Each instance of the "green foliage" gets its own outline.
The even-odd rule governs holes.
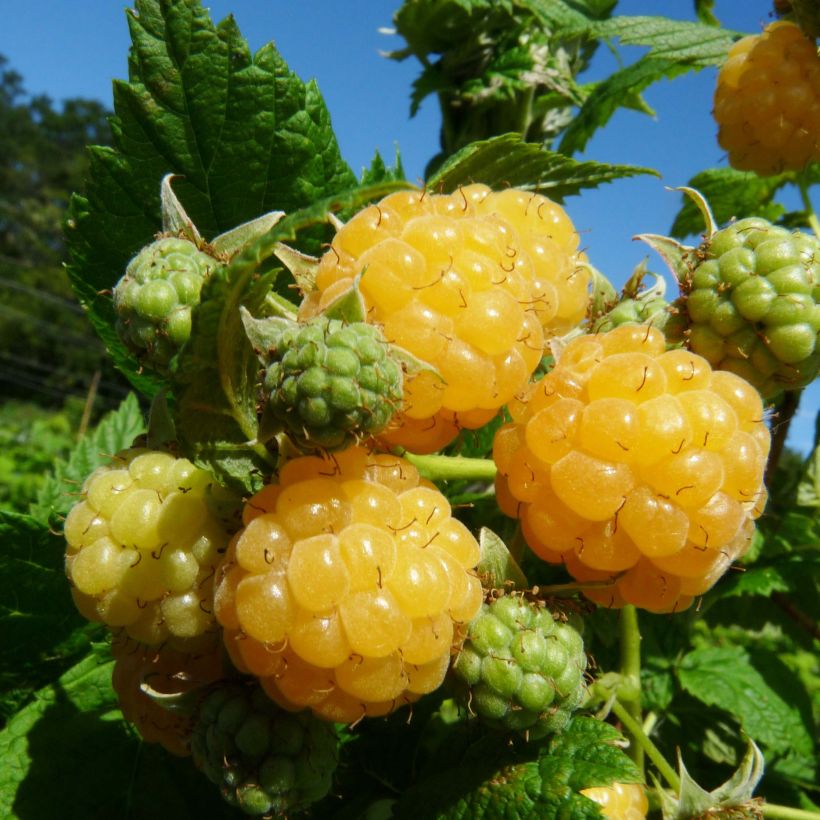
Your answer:
[[[718,225],[724,225],[733,219],[757,216],[775,223],[785,224],[792,228],[808,227],[807,214],[799,212],[787,214],[785,206],[775,200],[776,195],[787,185],[797,183],[798,177],[793,171],[765,177],[727,167],[708,169],[697,174],[686,184],[697,190],[708,200]],[[693,235],[700,235],[704,230],[703,220],[694,201],[686,195],[682,195],[683,206],[676,216],[670,231],[671,235],[680,239]],[[820,182],[820,166],[814,165],[807,174],[807,182],[812,183]]]
[[[50,410],[31,403],[11,400],[0,405],[0,509],[12,512],[27,512],[31,504],[35,502],[39,491],[47,481],[55,460],[66,456],[74,444],[83,406],[75,399],[71,399],[61,410]]]
[[[410,789],[393,809],[395,820],[424,816],[455,820],[462,818],[537,817],[553,820],[560,818],[594,818],[600,816],[597,806],[579,793],[582,789],[614,782],[639,782],[640,776],[632,763],[615,744],[620,735],[611,726],[589,718],[576,716],[564,732],[545,745],[534,743],[518,745],[501,744],[493,737],[481,737],[460,752],[453,750],[446,767],[438,768],[423,779],[418,787]]]
[[[590,161],[581,162],[524,141],[516,134],[506,134],[486,140],[473,143],[449,158],[428,180],[428,184],[436,190],[450,192],[479,178],[491,187],[505,185],[538,191],[559,202],[568,196],[613,180],[644,174],[656,174],[651,169],[632,166],[611,165]]]
[[[41,487],[36,501],[31,510],[33,517],[44,524],[56,524],[75,502],[76,496],[84,480],[96,467],[109,462],[111,457],[120,450],[130,446],[136,437],[145,432],[143,416],[136,396],[132,393],[127,396],[116,411],[109,412],[94,430],[80,441],[66,458],[59,460],[54,464],[52,473]]]
[[[291,72],[271,43],[252,56],[232,17],[215,26],[197,0],[178,0],[161,4],[156,0],[139,0],[128,19],[132,37],[128,82],[114,83],[113,147],[91,149],[92,174],[86,193],[73,199],[69,221],[70,276],[76,291],[116,363],[138,389],[153,395],[160,385],[142,373],[115,334],[113,304],[107,292],[124,272],[127,261],[160,230],[160,180],[168,173],[180,176],[174,190],[199,231],[208,239],[271,210],[294,211],[328,195],[355,186],[355,177],[341,158],[326,108],[314,82],[305,84]]]
[[[5,817],[45,817],[53,815],[56,795],[61,803],[60,815],[67,818],[94,818],[125,817],[143,820],[154,818],[185,820],[207,817],[217,820],[242,816],[215,800],[210,790],[202,788],[201,777],[188,761],[171,757],[155,746],[146,746],[124,722],[111,686],[112,662],[106,645],[99,645],[81,661],[40,691],[32,702],[18,713],[0,733],[0,758],[5,763],[0,770],[0,814]]]

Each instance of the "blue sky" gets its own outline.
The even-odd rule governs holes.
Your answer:
[[[414,119],[409,119],[409,91],[420,66],[412,59],[399,63],[384,59],[379,52],[402,46],[402,40],[378,32],[389,25],[399,0],[215,0],[205,3],[216,21],[232,12],[253,50],[272,39],[292,69],[305,80],[315,77],[328,105],[344,157],[358,172],[378,149],[390,160],[398,146],[409,179],[420,179],[427,161],[438,149],[439,116],[435,101],[430,97]],[[581,236],[592,262],[619,285],[648,252],[631,238],[638,233],[666,233],[680,205],[680,195],[666,190],[666,186],[684,185],[698,170],[725,164],[710,114],[716,71],[706,70],[652,86],[644,95],[656,113],[654,117],[622,110],[592,139],[581,158],[653,167],[663,175],[619,181],[568,199],[565,205]],[[3,24],[0,34],[0,53],[5,54],[31,94],[45,93],[56,101],[77,96],[99,99],[111,106],[111,79],[126,77],[126,57],[129,42],[124,3],[117,0],[0,0]],[[759,32],[770,19],[771,0],[716,0],[715,11],[725,26],[743,32]],[[693,0],[619,0],[619,14],[664,14],[692,20]],[[819,384],[806,393],[790,439],[791,445],[806,452],[811,448],[815,413],[820,403]],[[603,47],[597,56],[588,78],[604,76],[615,67],[615,58]],[[621,50],[620,59],[631,63],[641,52],[631,47]],[[650,253],[650,268],[663,273],[662,262]],[[783,200],[791,207],[797,206],[796,193],[788,191]],[[815,208],[820,208],[816,191]]]

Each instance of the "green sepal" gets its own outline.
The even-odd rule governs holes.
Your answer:
[[[686,186],[681,186],[667,189],[674,191],[679,191],[685,194],[691,199],[702,215],[706,227],[705,238],[709,238],[719,229],[710,206],[706,199],[697,189]]]
[[[160,194],[162,225],[163,232],[170,235],[174,235],[186,238],[193,242],[198,248],[202,248],[204,242],[202,237],[173,190],[170,182],[177,176],[173,174],[167,174],[161,179]]]
[[[283,317],[268,317],[260,319],[255,318],[245,306],[240,306],[240,313],[245,332],[261,364],[266,365],[270,364],[271,358],[270,353],[278,350],[283,336],[287,330],[294,327],[295,323]]]
[[[494,532],[486,527],[482,527],[479,533],[480,559],[477,569],[477,573],[482,579],[485,588],[504,589],[511,586],[515,589],[523,590],[528,588],[529,584],[526,577],[503,540]]]
[[[140,684],[140,691],[148,697],[152,702],[168,712],[189,716],[193,716],[196,712],[202,696],[202,692],[196,688],[185,692],[165,693],[156,690],[144,679]]]
[[[302,293],[308,293],[315,289],[315,280],[319,262],[319,258],[301,252],[280,241],[275,247],[274,254],[285,266],[291,274]]]
[[[586,263],[579,263],[578,266],[586,268],[591,275],[592,288],[588,312],[589,317],[594,319],[608,312],[618,301],[618,295],[616,289],[605,275],[595,267]]]
[[[216,253],[229,259],[244,248],[258,239],[274,227],[285,215],[285,211],[271,211],[221,234],[211,241],[210,246]]]
[[[739,808],[753,800],[753,792],[764,774],[764,757],[753,740],[749,739],[746,753],[737,770],[726,782],[710,792],[705,791],[689,774],[678,750],[678,765],[681,783],[679,796],[675,797],[658,786],[657,790],[659,794],[664,820],[685,820],[689,818],[705,816],[716,809],[724,809]]]
[[[147,440],[148,447],[152,449],[159,449],[176,440],[176,430],[168,399],[168,388],[164,388],[153,398],[150,409],[148,421]]]
[[[330,319],[337,319],[347,323],[366,322],[367,311],[365,303],[359,287],[360,273],[355,279],[352,286],[329,304],[322,314]]]
[[[443,377],[439,370],[427,362],[415,356],[414,354],[402,347],[388,342],[391,356],[401,364],[403,370],[406,375],[413,375],[422,372],[428,372],[434,374],[443,381]]]
[[[681,286],[686,286],[696,261],[695,256],[697,249],[693,247],[685,245],[670,237],[654,234],[641,234],[634,237],[647,244],[660,255]]]

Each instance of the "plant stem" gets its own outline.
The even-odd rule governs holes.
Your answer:
[[[646,754],[672,789],[677,793],[680,788],[680,780],[677,774],[652,741],[644,732],[639,722],[634,719],[624,704],[616,699],[612,705],[612,711],[618,718],[636,742],[642,747]]]
[[[802,175],[798,182],[799,189],[804,206],[808,223],[816,235],[820,240],[820,223],[812,205],[808,192],[809,186],[806,175]]]
[[[764,817],[771,818],[778,820],[820,820],[820,813],[769,803],[762,804],[762,812]]]
[[[417,455],[404,452],[401,456],[414,465],[423,477],[432,480],[491,480],[495,477],[497,470],[494,462],[488,459],[435,455]]]
[[[617,695],[637,725],[640,726],[642,721],[640,672],[641,672],[641,638],[637,610],[634,605],[627,605],[621,610],[619,623],[620,637],[620,667],[621,681]],[[644,748],[635,738],[630,745],[629,753],[643,776],[644,762]]]
[[[770,486],[783,451],[791,423],[797,411],[802,391],[785,391],[782,404],[778,411],[776,422],[772,425],[771,442],[771,448],[766,468],[765,481],[766,485]]]

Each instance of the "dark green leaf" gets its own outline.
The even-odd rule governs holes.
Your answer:
[[[85,645],[83,639],[72,645],[71,637],[83,630],[86,624],[74,607],[63,567],[65,545],[63,540],[48,529],[46,525],[29,516],[0,512],[0,691],[16,689],[18,701],[31,687],[59,670],[66,656],[73,654]]]
[[[751,738],[775,751],[784,753],[793,750],[802,755],[811,755],[813,744],[811,730],[805,725],[799,709],[778,694],[751,663],[748,653],[740,647],[715,647],[695,650],[684,656],[677,668],[678,678],[683,688],[704,703],[720,707],[736,717],[744,730]]]
[[[179,176],[174,190],[200,232],[208,239],[272,210],[292,211],[324,196],[355,185],[354,175],[342,160],[327,111],[314,83],[303,84],[289,69],[273,46],[268,44],[252,56],[231,17],[215,27],[198,0],[139,0],[128,18],[133,44],[129,61],[129,81],[115,83],[114,148],[93,148],[89,188],[84,197],[74,197],[69,223],[69,273],[76,290],[116,362],[140,390],[154,394],[159,385],[139,374],[136,361],[126,353],[113,331],[114,317],[109,291],[124,272],[128,260],[160,230],[160,181],[168,172]]]
[[[195,770],[190,761],[173,758],[161,748],[144,744],[122,719],[111,684],[112,663],[102,649],[84,659],[49,686],[39,691],[35,700],[12,719],[0,734],[0,817],[45,818],[57,815],[65,820],[108,820],[115,817],[131,820],[197,820],[201,818],[239,818],[239,813],[227,808],[214,787]]]
[[[820,578],[820,553],[805,551],[782,555],[769,562],[755,564],[746,568],[744,572],[729,576],[718,588],[718,594],[722,597],[728,597],[744,595],[770,596],[775,592],[789,592],[799,579],[806,578]]]
[[[136,437],[145,432],[144,419],[135,395],[130,393],[120,405],[118,409],[107,414],[93,431],[89,432],[76,446],[67,461],[57,461],[53,473],[38,495],[37,504],[32,507],[32,515],[43,524],[54,524],[60,516],[64,516],[75,502],[83,482],[98,466],[109,463],[111,457],[121,450],[131,446]]]
[[[473,143],[455,154],[440,167],[427,182],[428,187],[437,191],[452,192],[462,185],[478,181],[493,187],[511,186],[540,192],[559,202],[568,196],[613,180],[644,174],[658,175],[653,170],[634,166],[612,165],[590,161],[580,162],[558,153],[549,151],[537,145],[525,142],[517,134],[507,134]]]
[[[579,793],[584,788],[609,785],[613,782],[640,782],[641,777],[634,765],[614,743],[621,737],[611,725],[586,717],[575,717],[566,730],[546,745],[532,743],[520,745],[505,743],[495,736],[486,736],[458,755],[452,746],[450,760],[460,757],[450,768],[441,769],[427,777],[405,795],[394,808],[394,817],[398,820],[423,816],[445,820],[491,820],[495,818],[541,818],[545,820],[600,818],[599,806]]]

